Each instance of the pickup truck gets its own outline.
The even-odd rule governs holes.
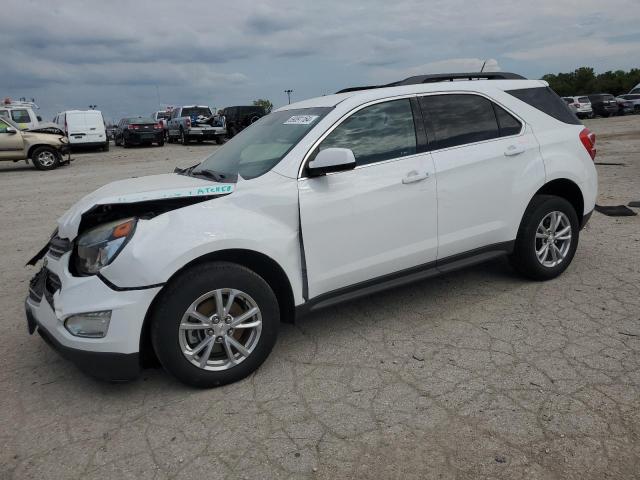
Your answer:
[[[191,140],[196,140],[200,142],[207,140],[214,140],[219,144],[223,143],[224,138],[227,134],[224,117],[216,115],[213,112],[208,106],[184,106],[177,107],[171,112],[171,116],[167,122],[167,131],[168,141],[171,143],[178,141],[186,146]]]

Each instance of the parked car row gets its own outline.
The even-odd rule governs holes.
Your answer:
[[[578,118],[592,118],[596,116],[606,117],[623,115],[636,113],[640,113],[640,93],[634,94],[627,94],[616,97],[610,94],[601,93],[579,96],[572,96],[562,97],[570,109],[575,113]]]
[[[155,111],[148,117],[129,117],[121,119],[119,123],[110,129],[109,137],[113,139],[115,144],[124,146],[156,144],[160,147],[166,142],[186,145],[193,141],[199,142],[214,141],[219,144],[223,143],[225,139],[233,137],[245,128],[267,114],[263,106],[232,106],[216,112],[211,107],[204,105],[186,105],[171,108],[163,111]]]

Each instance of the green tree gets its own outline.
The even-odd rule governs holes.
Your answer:
[[[583,95],[594,93],[609,93],[614,95],[618,95],[629,92],[634,86],[640,83],[640,69],[634,68],[627,72],[621,70],[604,72],[600,74],[595,74],[594,69],[590,67],[581,67],[570,73],[547,74],[542,77],[560,96]]]
[[[256,106],[261,106],[265,108],[266,113],[270,113],[272,111],[273,107],[273,106],[272,102],[267,99],[258,99],[253,101],[253,105]]]

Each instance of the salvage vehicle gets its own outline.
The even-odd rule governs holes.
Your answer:
[[[164,139],[167,140],[167,123],[171,116],[171,108],[163,111],[157,111],[151,114],[150,118],[156,123],[160,125],[163,131]]]
[[[249,106],[237,106],[227,107],[222,110],[222,115],[224,116],[226,124],[228,138],[231,138],[241,131],[267,114],[266,110],[263,106],[255,105]]]
[[[27,162],[31,161],[36,169],[43,170],[52,170],[63,164],[68,164],[70,160],[63,157],[68,151],[68,141],[64,133],[52,125],[42,125],[31,130],[24,131],[19,128],[17,124],[6,118],[0,116],[0,161],[11,161],[15,162],[23,160]]]
[[[588,97],[591,103],[594,116],[600,116],[606,118],[612,115],[618,115],[619,108],[614,96],[610,94],[589,94]]]
[[[109,151],[109,139],[106,130],[105,122],[101,111],[95,110],[71,110],[61,112],[56,115],[53,120],[67,134],[71,148],[75,147],[90,148],[99,148],[104,151]]]
[[[587,96],[571,96],[567,97],[562,97],[570,108],[579,118],[591,118],[594,116],[590,100]]]
[[[190,141],[195,140],[199,142],[210,140],[215,140],[217,144],[222,144],[227,133],[225,125],[224,118],[213,113],[212,109],[207,106],[184,106],[182,107],[176,107],[172,110],[170,119],[167,122],[167,137],[169,142],[179,141],[182,145],[187,145]]]
[[[126,148],[133,145],[150,145],[154,143],[159,146],[163,146],[165,141],[164,131],[161,125],[150,118],[136,117],[122,118],[114,130],[114,142],[116,146],[120,145]]]
[[[418,75],[388,85],[348,88],[340,92],[287,105],[260,119],[197,165],[168,174],[128,179],[111,183],[82,198],[61,217],[49,241],[28,264],[44,263],[30,284],[25,310],[30,333],[36,330],[61,353],[95,376],[115,380],[128,380],[155,359],[181,382],[207,388],[239,380],[257,369],[272,351],[281,321],[288,322],[308,312],[506,255],[518,272],[533,280],[553,280],[569,266],[576,252],[580,232],[591,216],[597,193],[595,136],[571,113],[547,83],[506,72]]]
[[[22,101],[13,101],[9,98],[5,98],[1,104],[0,102],[0,116],[12,120],[20,130],[27,130],[37,128],[42,120],[42,118],[34,112],[39,108],[34,102]]]
[[[640,113],[640,93],[636,94],[627,94],[619,95],[617,98],[632,102],[631,103],[633,108],[633,113]]]

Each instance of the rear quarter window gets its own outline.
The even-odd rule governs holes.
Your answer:
[[[577,125],[581,125],[581,121],[576,116],[568,107],[566,103],[549,87],[536,87],[532,88],[528,88],[512,90],[507,90],[506,92],[542,112],[563,123]]]

